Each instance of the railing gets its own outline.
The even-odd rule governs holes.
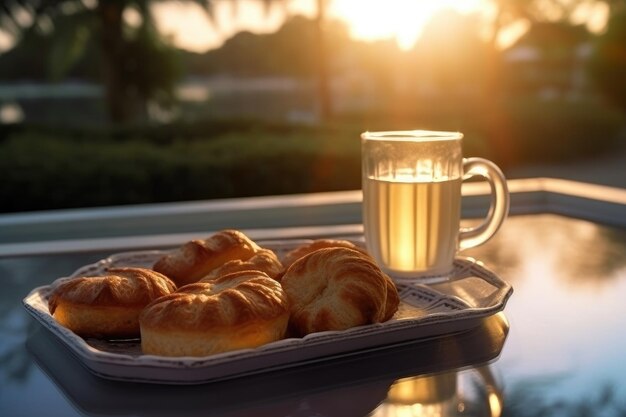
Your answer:
[[[223,228],[241,229],[254,239],[273,239],[333,236],[354,236],[362,233],[361,190],[350,191],[296,195],[243,198],[220,200],[64,210],[0,215],[0,257],[87,251],[161,248],[175,245],[190,239],[206,235]],[[626,225],[626,190],[565,180],[541,178],[508,181],[511,197],[511,215],[554,213],[622,227]],[[463,187],[463,218],[476,218],[484,216],[489,204],[489,187],[487,183],[466,183]]]

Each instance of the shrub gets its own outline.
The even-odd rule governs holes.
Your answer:
[[[178,122],[163,126],[137,126],[88,128],[16,125],[0,127],[0,212],[148,203],[356,189],[360,188],[360,132],[365,129],[357,127],[321,127],[259,122],[251,120],[213,120],[194,123]],[[504,138],[515,152],[518,163],[550,162],[581,157],[608,151],[619,145],[620,133],[626,124],[625,116],[616,110],[589,103],[518,101],[502,109],[508,114],[510,137]],[[499,157],[479,119],[468,116],[462,119],[432,122],[431,128],[451,127],[465,132],[464,153],[468,156],[482,156],[500,163]],[[398,126],[380,119],[379,126]]]
[[[508,108],[511,136],[509,140],[514,149],[518,163],[546,163],[578,159],[604,153],[619,146],[622,131],[626,125],[626,116],[618,110],[595,102],[582,102],[525,100],[514,103]]]
[[[309,192],[360,188],[360,149],[357,137],[320,131],[314,133],[305,131],[280,134],[268,132],[223,134],[215,137],[192,140],[175,140],[170,143],[153,144],[143,139],[127,139],[121,142],[73,140],[58,136],[18,132],[3,142],[0,156],[0,174],[3,179],[0,189],[2,212],[61,208],[127,204]]]

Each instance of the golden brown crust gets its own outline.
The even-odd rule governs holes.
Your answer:
[[[253,256],[260,248],[244,234],[235,230],[223,230],[204,240],[193,240],[188,242],[172,252],[162,257],[154,264],[153,269],[171,278],[177,285],[181,286],[198,281],[216,268],[232,260],[246,260]]]
[[[49,310],[58,322],[83,337],[101,337],[110,338],[135,337],[139,335],[139,328],[138,317],[142,309],[152,301],[160,297],[171,293],[176,290],[175,284],[165,276],[149,269],[129,267],[125,268],[111,268],[107,270],[106,275],[91,277],[78,277],[65,281],[53,290],[48,302]]]
[[[285,270],[298,259],[317,250],[326,248],[341,247],[356,250],[365,255],[370,256],[366,250],[347,240],[333,239],[317,239],[307,244],[297,247],[286,254],[283,259],[283,263]]]
[[[257,251],[255,255],[245,261],[238,259],[229,261],[213,270],[207,275],[200,280],[200,282],[206,282],[211,281],[219,277],[233,272],[253,270],[262,271],[272,278],[276,278],[280,274],[283,269],[283,265],[273,251],[261,248]]]
[[[286,295],[279,283],[261,271],[240,271],[222,276],[212,281],[193,283],[180,288],[177,292],[161,298],[153,302],[145,308],[140,317],[142,340],[143,353],[171,356],[202,356],[235,349],[255,347],[284,337],[288,322],[289,312]]]
[[[396,286],[392,279],[388,275],[384,274],[387,290],[385,307],[383,315],[382,322],[390,320],[394,315],[397,311],[400,303],[400,299],[398,291]]]
[[[294,335],[301,336],[314,332],[330,330],[343,330],[351,327],[385,321],[392,317],[397,309],[399,301],[396,287],[388,276],[382,272],[372,259],[358,251],[352,249],[335,247],[317,250],[295,261],[284,274],[281,283],[288,297],[291,313],[289,328]]]

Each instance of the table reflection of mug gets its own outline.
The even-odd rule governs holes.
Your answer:
[[[367,247],[382,268],[394,278],[413,278],[427,276],[444,276],[452,271],[454,258],[459,250],[477,246],[485,242],[495,234],[508,214],[509,196],[505,178],[499,168],[493,162],[480,158],[462,158],[462,133],[453,132],[419,131],[366,132],[361,135],[362,151],[363,220]],[[461,184],[463,180],[476,175],[486,178],[491,186],[491,206],[485,221],[477,227],[469,229],[460,229],[461,199]]]
[[[423,375],[396,380],[389,390],[386,400],[375,410],[369,415],[372,417],[432,416],[456,416],[461,415],[498,417],[502,415],[504,397],[503,392],[498,383],[490,366],[486,365],[470,369],[434,374]]]

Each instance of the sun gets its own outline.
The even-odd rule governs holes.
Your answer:
[[[446,9],[450,9],[465,13],[476,12],[486,5],[484,0],[351,0],[334,0],[329,3],[329,15],[345,21],[348,25],[353,38],[369,41],[383,39],[395,38],[400,48],[409,49],[414,45],[428,21],[438,12]]]

